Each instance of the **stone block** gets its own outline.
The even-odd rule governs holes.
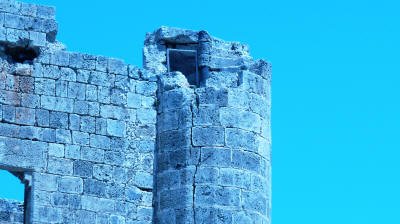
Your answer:
[[[73,105],[73,112],[81,115],[87,115],[88,113],[88,108],[89,106],[87,101],[80,101],[76,100]]]
[[[96,219],[96,213],[92,211],[82,210],[77,210],[76,214],[77,218],[76,224],[83,224],[90,223],[94,220]],[[82,208],[88,208],[87,204],[87,200],[88,196],[83,196],[81,200]]]
[[[75,193],[79,194],[83,192],[83,181],[81,178],[77,177],[73,177],[63,176],[64,177],[60,177],[59,184],[59,188],[60,192],[71,193]]]
[[[220,121],[223,126],[228,127],[233,127],[255,132],[260,134],[261,126],[261,120],[260,116],[254,113],[248,111],[244,111],[239,109],[231,108],[225,107],[227,108],[221,108],[220,111]]]
[[[193,124],[196,126],[212,126],[219,125],[219,108],[214,105],[202,105],[198,107],[194,107],[193,118]]]
[[[12,124],[2,123],[0,123],[0,134],[1,136],[14,137],[18,137],[20,133],[20,126]]]
[[[48,19],[55,19],[55,7],[47,6],[36,5],[37,7],[37,15],[39,18]]]
[[[237,150],[233,150],[232,153],[232,165],[233,167],[242,169],[255,172],[260,172],[261,166],[261,158],[253,153],[242,151]]]
[[[104,150],[102,149],[87,147],[81,147],[81,159],[96,162],[103,162],[104,160]]]
[[[95,133],[95,119],[94,117],[86,116],[81,116],[80,119],[80,130],[83,132],[91,133]]]
[[[156,82],[140,81],[139,80],[136,84],[136,93],[138,93],[142,95],[149,96],[154,96],[157,89],[157,85]]]
[[[56,79],[55,87],[56,93],[55,91],[56,95],[56,96],[61,97],[67,97],[68,95],[68,83],[67,81],[57,80]]]
[[[139,140],[137,143],[137,147],[140,153],[152,153],[155,149],[155,140],[151,139],[147,140]]]
[[[96,118],[96,134],[102,135],[106,135],[107,133],[107,119],[103,118]]]
[[[103,149],[110,149],[110,138],[106,136],[91,134],[90,137],[90,146]]]
[[[19,91],[20,87],[19,89],[19,80],[20,76],[12,75],[7,75],[6,78],[5,89],[8,90],[16,92]]]
[[[34,185],[35,189],[45,191],[57,191],[58,189],[58,177],[57,175],[49,174],[34,172],[33,175]]]
[[[20,94],[16,92],[8,91],[4,90],[0,90],[0,103],[10,105],[20,105],[21,99]]]
[[[135,186],[142,188],[152,189],[153,187],[153,175],[149,173],[143,172],[137,172],[135,175]]]
[[[69,67],[78,68],[82,68],[83,64],[83,55],[81,53],[71,52],[69,54]],[[77,76],[77,81],[82,82],[82,80],[78,78],[79,76],[80,71],[79,69]]]
[[[93,166],[92,162],[81,160],[75,160],[73,165],[74,175],[77,176],[91,178],[93,174]]]
[[[196,146],[223,146],[225,141],[224,138],[224,129],[220,127],[196,127],[192,128],[192,137],[193,145]]]
[[[39,96],[35,94],[22,93],[20,94],[21,98],[21,106],[31,108],[38,108],[40,105],[40,98]]]
[[[231,163],[231,150],[227,148],[207,148],[205,147],[201,149],[201,164],[203,165],[219,167],[229,167]]]
[[[125,137],[126,129],[125,122],[119,121],[117,120],[107,119],[107,135],[119,137]]]
[[[206,87],[208,88],[200,88],[196,90],[196,93],[199,99],[199,104],[214,104],[220,106],[227,106],[228,102],[228,90],[226,89],[218,89],[210,87]]]
[[[78,145],[84,146],[88,146],[89,144],[89,134],[84,132],[74,131],[72,131],[72,143]]]
[[[35,4],[21,3],[21,7],[20,11],[22,15],[34,17],[38,16],[37,15],[37,6]]]
[[[229,168],[221,168],[220,171],[220,184],[223,186],[233,186],[239,188],[250,190],[251,188],[251,175],[249,172],[242,170],[235,169]]]
[[[250,108],[253,112],[258,114],[259,115],[263,118],[269,118],[270,116],[270,103],[267,102],[267,99],[259,95],[255,94],[251,94],[250,97],[249,104],[250,102]]]
[[[44,129],[41,129],[41,132],[39,140],[40,140],[47,142],[56,142],[56,133],[55,129],[46,128],[42,128]]]
[[[15,123],[19,124],[28,125],[34,125],[35,123],[35,109],[19,107],[17,107],[15,113]]]
[[[8,28],[7,27],[6,32],[7,41],[12,42],[17,42],[22,39],[28,39],[29,37],[29,32],[27,31],[16,29]]]
[[[127,103],[127,95],[125,91],[121,89],[117,88],[113,88],[111,91],[110,101],[112,104],[119,105],[126,105]]]
[[[59,97],[47,96],[42,95],[40,98],[41,98],[41,107],[44,109],[58,111],[72,113],[73,111],[73,107],[74,103],[72,99],[63,98]]]
[[[83,54],[83,66],[82,64],[83,69],[92,70],[94,70],[96,65],[96,57],[93,55],[87,54]]]
[[[106,164],[115,165],[124,165],[125,160],[125,156],[124,153],[119,152],[107,151],[106,151],[104,155],[104,161]]]
[[[71,98],[81,100],[85,100],[86,86],[85,84],[77,83],[73,82],[69,82],[68,85],[68,97]]]
[[[57,174],[62,175],[72,175],[73,173],[73,164],[72,160],[52,157],[51,156],[48,160],[48,164],[47,169],[49,173]]]
[[[219,178],[219,172],[217,168],[203,167],[201,167],[197,169],[197,170],[195,182],[197,183],[204,184],[218,184]]]
[[[225,135],[226,139],[225,138],[226,144],[227,146],[232,148],[239,149],[241,148],[247,150],[247,151],[258,152],[258,141],[257,137],[254,133],[240,129],[231,128],[227,128],[225,131]]]
[[[74,145],[66,145],[65,148],[65,158],[74,159],[80,159],[80,154],[81,154],[80,150],[80,146]]]
[[[51,54],[50,62],[51,64],[61,66],[68,66],[69,64],[69,53],[65,51],[54,51],[52,55]],[[75,80],[66,80],[69,81],[77,81]],[[63,68],[65,69],[63,70],[71,70],[69,69]],[[67,79],[62,79],[65,80]]]
[[[91,101],[97,101],[97,86],[93,85],[88,85],[90,84],[86,85],[86,100]]]
[[[137,121],[138,123],[143,124],[155,124],[156,122],[157,113],[155,109],[151,108],[152,109],[146,108],[141,108],[137,110],[137,116],[136,114]]]
[[[29,38],[32,42],[33,47],[34,46],[45,47],[47,42],[46,35],[45,33],[41,32],[30,31],[29,34]]]
[[[251,180],[251,191],[264,195],[265,195],[268,193],[268,189],[267,180],[266,178],[258,175],[252,175]]]
[[[88,114],[91,116],[99,116],[100,114],[100,104],[96,102],[90,102],[86,103],[88,104]]]
[[[8,28],[12,28],[15,29],[24,30],[25,24],[27,21],[27,17],[25,17],[13,14],[5,13],[4,26]]]
[[[121,107],[109,105],[104,105],[100,106],[100,115],[105,118],[110,118],[114,119],[121,120],[125,119],[127,116],[127,110]],[[154,117],[155,119],[155,116]]]
[[[124,75],[128,75],[128,69],[123,60],[111,58],[109,58],[108,61],[108,72],[110,73]]]
[[[112,91],[110,87],[108,87],[98,86],[98,101],[101,103],[110,104],[111,100],[111,91]]]
[[[70,144],[72,142],[71,139],[71,132],[68,130],[60,129],[56,129],[56,133],[54,134],[56,134],[55,139],[56,137],[56,142],[59,143]]]
[[[112,170],[113,172],[112,166],[103,164],[97,164],[93,166],[93,177],[99,180],[104,181],[108,181],[112,179]]]
[[[80,127],[80,116],[75,114],[69,114],[69,129],[75,131],[79,131]]]
[[[115,183],[111,183],[106,186],[106,198],[108,198],[118,200],[123,200],[124,198],[124,185],[120,185]]]
[[[113,167],[112,177],[114,182],[119,183],[125,184],[128,180],[128,169],[116,166]]]
[[[249,94],[247,91],[237,88],[233,88],[228,90],[228,104],[227,106],[235,108],[240,108],[245,110],[249,108],[249,103],[251,103],[251,100],[248,99],[250,99]]]
[[[165,150],[171,151],[175,151],[190,147],[191,145],[191,134],[190,130],[171,130],[173,131],[169,131],[161,133],[160,134],[159,145]]]
[[[125,196],[126,200],[135,203],[137,203],[142,199],[143,195],[141,191],[138,188],[134,187],[127,187],[125,190]]]
[[[41,140],[41,134],[43,129],[42,129],[38,127],[28,126],[20,126],[19,129],[19,138],[25,139],[36,140]]]
[[[260,194],[257,194],[253,192],[247,191],[242,191],[242,195],[241,199],[243,204],[243,207],[244,209],[252,211],[257,212],[265,216],[267,215],[267,201],[265,197]]]
[[[85,179],[84,181],[83,188],[83,192],[88,195],[92,195],[100,197],[105,197],[106,195],[106,185],[104,182],[95,180],[93,179]]]
[[[52,193],[51,196],[51,204],[56,207],[68,207],[68,198],[69,200],[68,194],[58,193]]]
[[[34,78],[31,77],[21,76],[19,78],[19,91],[23,93],[34,93]]]
[[[15,121],[15,117],[16,113],[15,115],[16,108],[13,106],[7,105],[3,105],[2,109],[3,119],[4,121],[14,123]]]
[[[128,92],[127,95],[127,106],[133,108],[140,108],[141,106],[141,97],[143,97],[139,94]]]
[[[7,32],[6,28],[5,28],[1,26],[0,29],[0,41],[6,41],[7,39]]]
[[[107,58],[103,56],[98,56],[96,60],[96,70],[98,71],[107,72],[108,64],[108,58]]]
[[[232,223],[239,224],[237,223],[232,221],[232,214],[236,212],[234,212],[221,208],[216,208],[210,207],[212,208],[208,208],[198,207],[200,208],[196,208],[196,223],[200,223],[204,224],[208,223],[219,224]],[[252,222],[247,222],[250,223]]]
[[[49,126],[53,128],[66,129],[68,129],[68,114],[63,112],[50,111],[50,119]]]
[[[64,146],[63,144],[49,143],[48,150],[48,154],[49,156],[58,157],[64,157]]]
[[[75,71],[70,68],[66,68],[62,67],[60,70],[60,80],[69,81],[75,82],[76,80],[76,75]]]
[[[88,82],[91,84],[97,85],[99,86],[112,87],[115,80],[115,75],[108,73],[94,71],[90,74]]]

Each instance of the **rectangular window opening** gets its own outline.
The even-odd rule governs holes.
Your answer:
[[[173,49],[169,48],[167,50],[167,54],[168,72],[171,72],[178,71],[185,75],[190,85],[197,86],[198,88],[199,84],[198,64],[197,62],[197,51],[195,50]]]

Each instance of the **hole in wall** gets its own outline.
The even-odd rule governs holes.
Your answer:
[[[37,57],[39,56],[39,48],[37,47],[31,47],[29,46],[29,42],[27,43],[23,42],[23,43],[12,44],[6,43],[2,42],[4,43],[0,43],[0,55],[7,60],[12,63],[28,63],[32,64],[33,60]]]
[[[181,73],[185,75],[190,85],[200,86],[199,85],[199,80],[197,60],[197,51],[195,50],[173,49],[169,48],[167,50],[167,56],[168,72],[180,71]]]
[[[4,170],[0,170],[0,223],[28,223],[29,218],[28,206],[30,195],[31,190],[28,182],[25,178],[25,174],[22,172],[17,172]]]

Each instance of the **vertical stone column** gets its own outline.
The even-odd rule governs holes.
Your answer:
[[[198,63],[200,78],[200,86],[204,86],[205,85],[204,81],[208,78],[210,71],[209,65],[210,61],[211,52],[212,44],[212,39],[208,32],[204,31],[200,31],[198,35],[198,48],[197,52],[198,56]]]
[[[194,94],[183,74],[178,72],[174,73],[168,73],[161,76],[158,83],[158,97],[157,134],[157,143],[155,155],[155,177],[154,200],[155,205],[154,214],[154,219],[155,223],[163,224],[180,223],[194,223],[193,215],[194,211],[193,203],[194,197],[193,191],[194,187],[194,177],[199,159],[199,153],[198,149],[194,147],[191,141],[192,131],[192,110],[194,99]]]

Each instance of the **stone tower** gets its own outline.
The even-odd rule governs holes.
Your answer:
[[[9,171],[25,183],[25,202],[0,200],[0,223],[88,223],[159,224],[183,223],[270,224],[271,191],[270,166],[270,92],[271,66],[267,61],[251,59],[247,46],[236,42],[228,42],[212,37],[205,31],[194,31],[163,27],[146,35],[143,53],[143,68],[126,64],[121,60],[67,51],[56,39],[57,25],[54,8],[6,0],[0,0],[0,169]]]

